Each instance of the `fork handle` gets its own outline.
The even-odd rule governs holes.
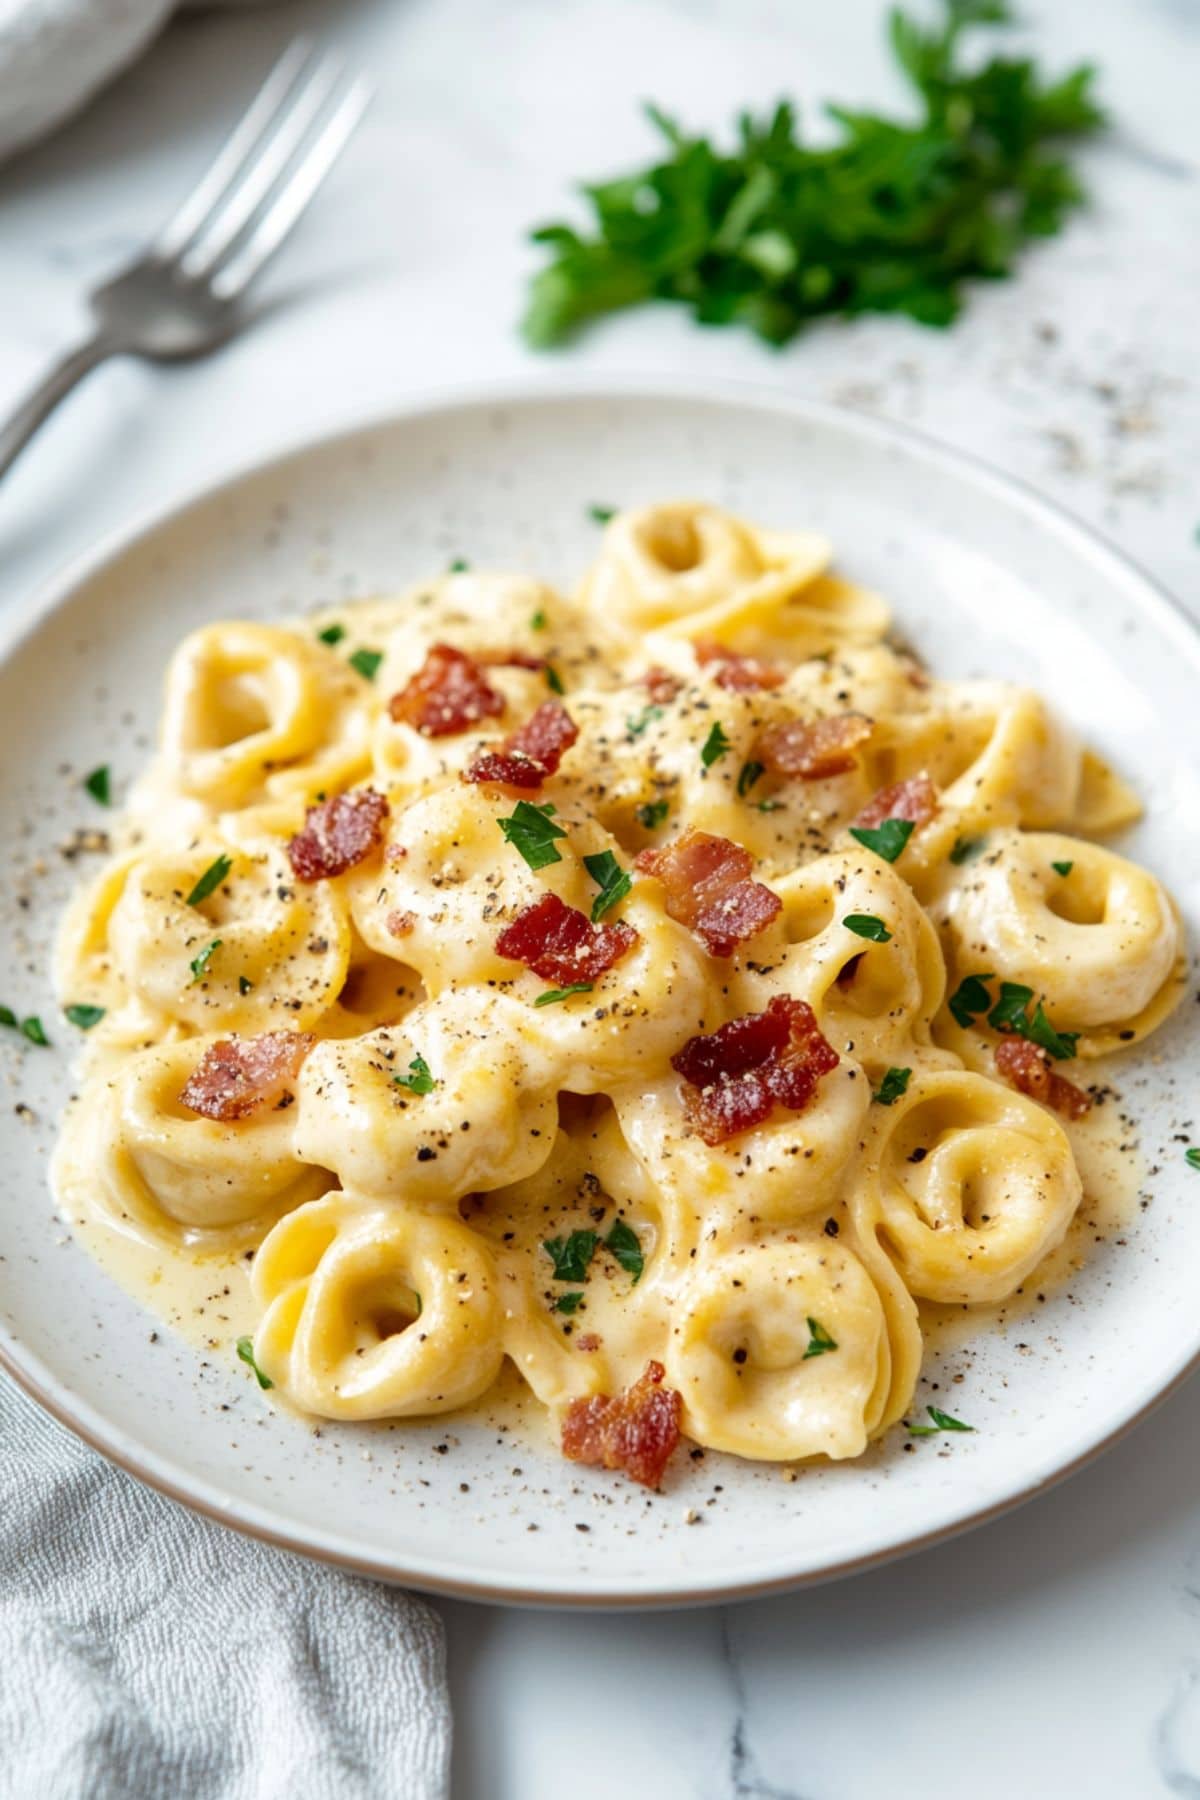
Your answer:
[[[92,369],[117,351],[119,346],[113,337],[104,330],[98,330],[85,342],[62,358],[18,405],[12,414],[0,427],[0,478],[6,473],[21,451],[59,403]]]

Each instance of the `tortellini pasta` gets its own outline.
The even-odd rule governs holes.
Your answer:
[[[210,624],[187,639],[169,666],[159,755],[136,785],[109,865],[69,911],[58,957],[63,998],[91,1028],[86,1078],[55,1160],[68,1208],[176,1259],[249,1258],[256,1317],[251,1357],[273,1400],[335,1420],[408,1419],[486,1403],[506,1362],[562,1428],[566,1452],[658,1480],[678,1428],[700,1445],[761,1461],[858,1457],[910,1410],[921,1366],[923,1306],[987,1307],[1016,1293],[1064,1240],[1082,1198],[1071,1133],[1091,1102],[1078,1066],[1149,1034],[1179,1000],[1185,952],[1179,914],[1157,878],[1092,840],[1137,816],[1126,784],[1032,691],[997,681],[940,682],[890,640],[885,602],[830,568],[831,547],[819,534],[762,529],[703,502],[679,501],[616,515],[575,594],[524,575],[455,569],[401,595],[326,608],[306,621]],[[661,1456],[646,1462],[636,1398],[651,1393]]]

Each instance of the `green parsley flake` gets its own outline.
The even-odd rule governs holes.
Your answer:
[[[949,997],[949,1008],[954,1019],[963,1029],[970,1029],[974,1023],[976,1016],[987,1012],[992,1003],[990,992],[985,984],[993,978],[991,972],[965,977],[955,993]]]
[[[575,995],[593,992],[593,984],[589,982],[580,982],[556,989],[546,990],[534,1000],[535,1007],[543,1007],[561,1002]]]
[[[874,1092],[873,1099],[882,1105],[890,1106],[907,1091],[912,1072],[910,1068],[901,1068],[892,1066],[886,1071],[878,1090]]]
[[[555,1280],[566,1282],[582,1282],[586,1280],[588,1268],[598,1241],[597,1233],[590,1229],[578,1229],[571,1232],[568,1238],[555,1238],[543,1241],[542,1246],[553,1263]]]
[[[757,810],[761,813],[771,813],[782,809],[783,802],[777,799],[768,799],[758,803]]]
[[[950,852],[949,859],[952,864],[960,866],[980,855],[986,846],[986,837],[981,836],[972,838],[962,837],[957,838]]]
[[[546,629],[548,621],[544,609],[539,608],[532,615],[529,621],[530,630],[539,631]]]
[[[252,1370],[261,1389],[268,1390],[274,1386],[273,1380],[264,1373],[257,1363],[254,1352],[253,1339],[249,1336],[242,1336],[237,1340],[236,1349],[237,1356]]]
[[[613,853],[607,850],[583,857],[583,863],[589,874],[601,889],[591,908],[591,922],[596,923],[621,900],[628,894],[632,886],[632,875],[621,867]]]
[[[606,1247],[621,1267],[633,1277],[632,1285],[637,1285],[644,1270],[645,1258],[637,1235],[623,1220],[617,1219],[604,1240]]]
[[[558,696],[564,695],[566,691],[565,686],[559,673],[552,665],[547,664],[544,671],[546,683],[551,692]]]
[[[752,759],[743,764],[738,776],[736,792],[739,798],[746,798],[750,791],[765,771],[765,765]]]
[[[64,1007],[64,1015],[68,1021],[81,1030],[88,1031],[94,1028],[105,1016],[106,1008],[94,1005],[73,1003]]]
[[[424,1058],[418,1054],[410,1061],[408,1074],[393,1073],[392,1079],[395,1084],[406,1089],[416,1095],[422,1096],[431,1093],[437,1085]]]
[[[878,828],[850,827],[850,835],[860,843],[889,863],[895,863],[903,851],[914,829],[914,822],[894,817],[884,820]]]
[[[209,972],[209,967],[214,954],[221,946],[222,940],[218,938],[213,940],[190,962],[189,966],[192,972],[193,985],[202,981]]]
[[[346,630],[344,626],[338,623],[332,623],[316,633],[319,641],[331,647],[335,646],[343,640],[346,634]]]
[[[844,917],[842,921],[844,927],[861,938],[880,943],[885,943],[891,940],[892,934],[881,919],[874,915],[852,914]]]
[[[588,509],[588,516],[594,522],[600,525],[605,525],[615,517],[618,509],[610,506],[591,504]]]
[[[905,1427],[910,1435],[919,1437],[930,1436],[943,1431],[965,1433],[974,1432],[975,1428],[955,1418],[933,1405],[929,1405],[926,1410],[933,1423],[929,1425],[905,1422]]]
[[[448,570],[451,574],[466,572],[470,569],[470,563],[468,559],[461,557],[456,557],[449,562]]]
[[[707,770],[731,750],[731,743],[719,722],[714,722],[701,750],[701,762]]]
[[[1074,860],[1066,860],[1062,861],[1053,861],[1051,866],[1056,873],[1065,878],[1070,874],[1074,866]]]
[[[369,648],[360,648],[351,654],[347,661],[366,681],[373,681],[383,658],[383,651]]]
[[[89,773],[85,778],[83,784],[86,790],[99,804],[106,806],[111,805],[111,774],[109,765],[102,765]]]
[[[585,1297],[583,1290],[573,1290],[557,1296],[552,1302],[552,1310],[561,1314],[572,1315],[578,1310]]]
[[[0,1004],[0,1027],[6,1027],[16,1029],[18,1022],[16,1013],[9,1007]]]
[[[642,735],[650,724],[655,720],[662,717],[664,710],[660,705],[648,704],[640,714],[628,717],[626,721],[626,728],[630,736],[635,737]]]
[[[38,1016],[34,1015],[21,1020],[19,1028],[21,1032],[29,1042],[40,1047],[49,1047],[49,1040],[46,1035],[42,1022]]]
[[[1200,1148],[1193,1147],[1186,1150],[1185,1155],[1185,1160],[1190,1167],[1194,1169],[1200,1170]]]
[[[809,1316],[806,1321],[810,1332],[810,1339],[801,1360],[807,1360],[838,1349],[838,1344],[818,1320]]]
[[[554,810],[553,805],[538,805],[519,799],[511,816],[496,821],[505,838],[520,854],[530,869],[535,871],[563,860],[554,840],[566,838],[567,832],[550,817]]]
[[[1032,1041],[1058,1060],[1069,1060],[1075,1056],[1078,1033],[1061,1033],[1051,1025],[1039,1000],[1031,1019],[1027,1011],[1029,1003],[1033,998],[1033,990],[1022,984],[1001,982],[999,998],[988,1015],[988,1024],[997,1030],[1011,1032]]]
[[[652,802],[643,803],[636,808],[636,816],[640,824],[647,830],[653,830],[665,820],[669,811],[669,803],[664,800],[657,800]]]
[[[216,888],[224,882],[232,869],[232,859],[222,853],[210,864],[199,878],[186,898],[186,904],[195,907],[212,894]]]

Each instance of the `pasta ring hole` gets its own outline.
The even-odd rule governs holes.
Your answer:
[[[785,903],[784,923],[788,944],[800,944],[818,937],[832,925],[835,915],[835,896],[830,888],[819,892],[807,893],[791,898]]]
[[[1069,876],[1056,878],[1045,897],[1046,908],[1055,916],[1077,926],[1096,926],[1105,922],[1107,910],[1105,893],[1093,884],[1079,878],[1079,872],[1075,869]]]
[[[360,1296],[358,1309],[361,1326],[359,1347],[364,1351],[400,1336],[421,1317],[423,1301],[419,1291],[399,1273],[391,1273],[368,1287]]]
[[[260,675],[253,671],[246,671],[224,679],[214,679],[203,706],[195,708],[191,716],[192,726],[186,748],[193,751],[219,751],[269,730],[273,721]]]
[[[686,514],[658,512],[643,531],[644,546],[650,558],[672,574],[683,574],[697,567],[702,559],[702,544],[694,522]]]
[[[351,964],[336,1002],[351,1015],[376,1021],[390,1014],[398,1021],[421,995],[421,981],[407,966],[386,956],[364,953],[361,959]]]

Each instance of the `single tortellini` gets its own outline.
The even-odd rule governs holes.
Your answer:
[[[790,1460],[821,1455],[838,1460],[860,1455],[873,1437],[908,1405],[917,1371],[920,1347],[914,1309],[897,1287],[886,1301],[865,1265],[848,1245],[816,1228],[805,1235],[747,1245],[701,1260],[688,1280],[672,1317],[666,1355],[668,1379],[683,1395],[685,1431],[703,1445],[762,1460]],[[893,1331],[904,1340],[893,1350]]]
[[[185,1105],[180,1095],[215,1038],[197,1037],[140,1051],[126,1060],[84,1102],[89,1114],[82,1137],[89,1150],[90,1203],[121,1230],[147,1242],[163,1241],[203,1251],[226,1250],[253,1243],[273,1217],[322,1193],[331,1183],[327,1171],[303,1165],[295,1155],[295,1108],[271,1108],[227,1123],[201,1116]]]
[[[331,882],[298,882],[281,843],[260,841],[250,846],[229,845],[210,836],[176,852],[165,850],[138,859],[128,870],[109,914],[107,933],[113,962],[128,988],[152,1014],[196,1031],[223,1029],[250,1035],[283,1027],[310,1029],[338,997],[347,973],[351,939],[346,903]],[[202,891],[222,858],[228,867],[206,894]]]
[[[1141,1038],[1158,1026],[1183,996],[1186,975],[1182,926],[1167,891],[1152,873],[1100,846],[1058,834],[992,832],[981,855],[958,870],[933,910],[958,973],[985,973],[1031,988],[1057,1030],[1080,1033],[1077,1054],[1095,1057]]]
[[[911,1294],[935,1301],[966,1304],[993,1302],[1007,1298],[1063,1238],[1081,1200],[1081,1181],[1064,1131],[1047,1111],[997,1082],[964,1070],[918,1072],[905,1093],[891,1105],[872,1108],[861,1160],[847,1180],[846,1195],[856,1234],[866,1243],[874,1239],[894,1263]]]
[[[307,1057],[299,1079],[295,1139],[300,1158],[334,1171],[345,1186],[367,1195],[453,1210],[465,1192],[495,1188],[533,1173],[551,1152],[557,1130],[555,1061],[523,1028],[523,1008],[485,988],[468,996],[453,994],[420,1003],[399,1024],[349,1038],[322,1040]]]
[[[278,1223],[257,1252],[252,1273],[253,1291],[265,1312],[254,1338],[255,1361],[284,1396],[302,1409],[328,1418],[356,1420],[438,1414],[468,1404],[493,1383],[503,1358],[497,1281],[491,1258],[478,1236],[451,1218],[431,1217],[339,1190],[297,1210]]]

